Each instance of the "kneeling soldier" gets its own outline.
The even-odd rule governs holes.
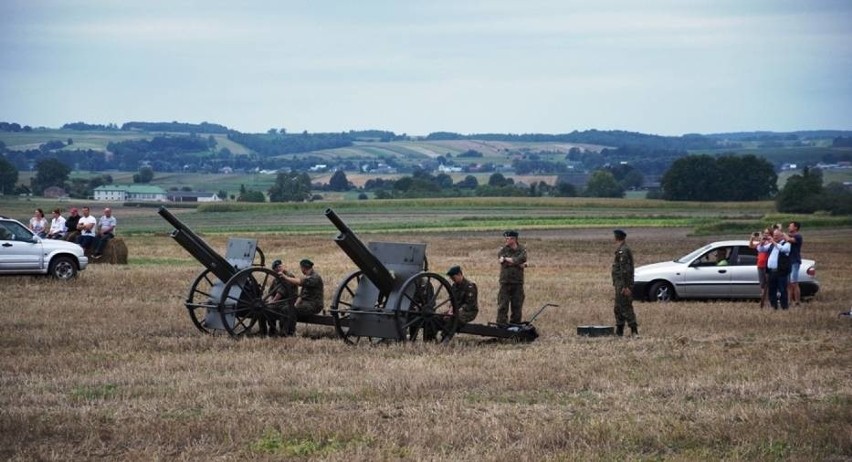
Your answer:
[[[447,274],[452,280],[451,293],[457,304],[459,324],[465,324],[474,320],[478,313],[478,292],[476,284],[470,281],[465,278],[460,266],[453,266],[448,270]]]

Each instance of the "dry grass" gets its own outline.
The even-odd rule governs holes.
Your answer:
[[[128,237],[130,266],[94,265],[70,285],[30,277],[0,279],[2,370],[0,389],[0,458],[11,460],[90,459],[183,460],[296,458],[334,460],[654,460],[845,460],[852,457],[851,321],[836,316],[851,307],[849,230],[806,234],[806,255],[817,259],[823,290],[817,299],[789,312],[762,311],[752,302],[684,302],[665,305],[636,303],[642,336],[639,340],[576,337],[576,325],[612,322],[609,270],[613,248],[606,233],[570,230],[525,236],[533,265],[528,272],[526,313],[549,301],[562,305],[537,320],[542,337],[534,344],[512,344],[459,335],[450,345],[410,344],[347,347],[326,326],[301,326],[298,338],[233,340],[204,336],[194,329],[181,304],[199,266],[167,237]],[[482,309],[478,323],[495,319],[496,269],[493,263],[500,238],[486,234],[380,236],[379,240],[428,242],[431,268],[440,271],[459,262],[480,288]],[[338,281],[354,268],[328,236],[309,237],[264,236],[261,241],[268,258],[283,257],[292,264],[309,255],[326,280],[327,301]],[[631,232],[631,243],[640,264],[671,258],[704,242],[676,230]],[[215,237],[210,244],[222,250],[225,237]]]

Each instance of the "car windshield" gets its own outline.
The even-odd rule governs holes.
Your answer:
[[[684,256],[674,261],[680,263],[689,263],[700,255],[708,251],[712,247],[712,243],[705,246],[695,250]]]

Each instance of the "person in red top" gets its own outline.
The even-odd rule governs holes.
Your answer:
[[[759,278],[759,283],[761,290],[761,295],[760,308],[763,308],[766,304],[768,300],[768,286],[766,270],[769,256],[769,251],[757,251],[757,266]],[[749,247],[757,249],[762,244],[771,240],[772,230],[768,228],[764,229],[762,236],[760,233],[754,233],[749,242]]]

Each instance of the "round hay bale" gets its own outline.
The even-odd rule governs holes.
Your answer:
[[[128,250],[123,238],[117,237],[108,241],[103,250],[101,258],[95,259],[90,258],[90,263],[128,264]]]

